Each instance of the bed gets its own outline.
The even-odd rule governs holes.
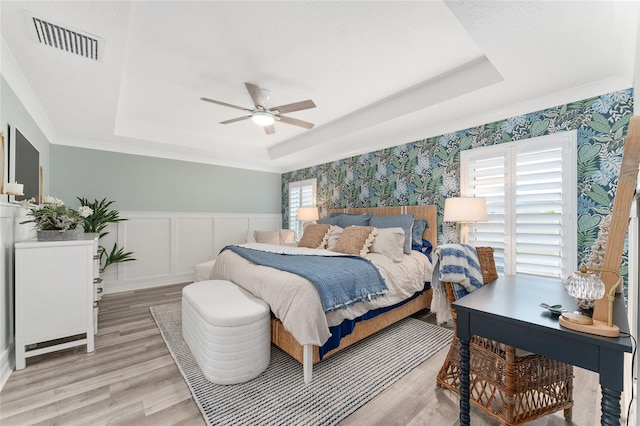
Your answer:
[[[432,294],[428,284],[418,289],[404,290],[390,298],[393,303],[378,299],[376,301],[359,303],[342,310],[322,313],[318,313],[315,307],[320,296],[307,294],[308,288],[315,289],[311,283],[298,275],[253,263],[230,250],[226,250],[219,255],[211,275],[212,279],[230,280],[268,302],[272,308],[271,340],[278,347],[303,364],[304,379],[307,383],[311,381],[313,364],[333,355],[343,349],[402,319],[430,306]],[[437,243],[437,206],[399,206],[395,207],[333,209],[329,212],[353,214],[370,213],[377,216],[392,216],[404,214],[413,214],[415,220],[422,219],[427,221],[428,225],[422,235],[423,239],[429,241],[434,247]],[[327,336],[321,324],[324,320],[327,327],[335,327],[342,315],[349,320],[353,320],[351,332],[334,343],[335,347],[328,351],[323,343]],[[414,263],[423,268],[425,254],[413,250],[410,255],[404,255],[402,263],[391,264],[390,268],[407,268]],[[279,300],[273,293],[280,291],[293,299]],[[384,272],[383,268],[378,267],[386,282],[395,272]],[[371,254],[366,258],[375,258],[374,263],[383,261],[381,255]],[[308,315],[309,323],[299,320],[301,315]],[[373,314],[378,314],[371,319],[361,319]],[[428,275],[422,270],[423,276]],[[388,303],[392,306],[383,306]]]

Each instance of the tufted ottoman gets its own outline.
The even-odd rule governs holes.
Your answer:
[[[232,384],[245,382],[256,377],[266,369],[270,360],[270,308],[265,302],[229,281],[221,280],[208,280],[187,285],[182,291],[182,335],[207,380],[217,384]]]

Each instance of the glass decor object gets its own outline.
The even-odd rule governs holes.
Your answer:
[[[579,271],[572,273],[568,278],[565,285],[568,294],[577,298],[594,300],[599,299],[604,296],[605,286],[601,279],[597,275],[587,272],[587,266],[582,265]]]
[[[596,300],[602,298],[605,294],[605,286],[601,279],[596,275],[588,271],[616,274],[617,280],[611,288],[606,296],[608,299],[608,311],[607,322],[595,320],[588,316],[580,313],[563,313],[559,321],[560,325],[566,328],[587,333],[610,337],[615,337],[619,336],[619,327],[613,324],[613,305],[616,290],[622,281],[620,274],[615,270],[595,268],[589,268],[582,265],[579,272],[572,273],[565,283],[565,287],[569,295],[581,299],[591,299]]]

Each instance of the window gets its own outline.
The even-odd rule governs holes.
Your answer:
[[[310,179],[308,180],[298,181],[289,183],[289,188],[288,192],[289,196],[289,229],[295,230],[298,240],[302,234],[302,223],[297,220],[297,212],[299,207],[309,207],[315,205],[316,195],[316,179]]]
[[[476,246],[490,246],[494,248],[497,268],[505,274],[530,274],[550,277],[565,278],[576,269],[577,245],[576,207],[577,199],[576,156],[577,148],[576,131],[573,131],[465,151],[461,152],[461,195],[487,197],[488,221],[475,223],[470,228],[469,241]]]

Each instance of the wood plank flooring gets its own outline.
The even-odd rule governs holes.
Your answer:
[[[14,371],[0,394],[0,426],[20,425],[201,425],[205,424],[184,381],[162,339],[148,308],[153,305],[179,301],[183,284],[174,285],[130,292],[106,295],[102,298],[94,353],[87,354],[83,346],[27,359],[27,369]],[[458,400],[456,395],[435,385],[435,377],[446,355],[446,347],[340,423],[344,426],[399,425],[416,425],[451,426],[458,424]],[[561,412],[530,423],[532,425],[571,425],[589,426],[601,423],[597,374],[576,368],[574,387],[575,404],[572,423],[565,422]],[[496,425],[495,421],[472,408],[472,425]],[[416,316],[431,322],[431,317],[423,312]]]

